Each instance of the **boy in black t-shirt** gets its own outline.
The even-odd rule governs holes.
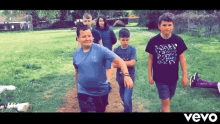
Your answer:
[[[170,101],[173,96],[174,96],[177,82],[178,80],[178,74],[179,62],[180,62],[182,69],[183,73],[182,82],[183,87],[188,85],[187,70],[186,62],[185,57],[183,52],[187,49],[187,48],[182,38],[172,33],[174,26],[173,20],[175,16],[171,13],[165,13],[159,17],[158,22],[158,27],[161,31],[161,33],[151,38],[146,47],[145,51],[149,53],[148,64],[148,70],[149,82],[151,85],[155,81],[158,92],[159,97],[161,100],[161,108],[163,112],[170,112]],[[152,76],[152,68],[153,70],[153,79]]]

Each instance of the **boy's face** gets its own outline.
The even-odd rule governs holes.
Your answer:
[[[121,46],[122,48],[126,48],[129,44],[130,37],[125,38],[127,37],[119,37],[119,42],[120,40]]]
[[[79,38],[77,35],[77,41],[79,41],[80,42],[82,47],[85,46],[86,47],[90,47],[91,46],[93,42],[93,38],[92,35],[91,30],[84,30],[86,31],[80,30],[80,33]]]
[[[158,24],[158,27],[161,31],[162,34],[167,35],[171,34],[174,28],[174,26],[173,22],[164,21],[163,20],[159,26]]]
[[[89,26],[87,27],[91,27],[91,26],[93,22],[92,18],[88,18],[88,19],[84,17],[83,18],[83,24]]]
[[[99,25],[100,27],[104,27],[104,20],[101,18],[99,18]]]

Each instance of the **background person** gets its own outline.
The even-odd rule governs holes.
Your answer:
[[[214,82],[202,80],[198,75],[197,71],[193,76],[190,77],[190,84],[189,84],[191,88],[197,87],[198,88],[210,88],[218,90],[219,94],[220,92],[220,82]]]
[[[96,28],[99,32],[101,37],[103,46],[109,49],[110,50],[112,50],[113,45],[117,42],[117,39],[115,34],[112,28],[111,27],[110,28],[108,24],[105,16],[101,15],[102,16],[98,16],[96,24]],[[112,82],[111,81],[113,74],[113,67],[110,65],[112,64],[107,61],[106,68],[108,80],[108,82]]]

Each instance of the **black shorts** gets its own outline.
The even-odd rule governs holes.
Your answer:
[[[78,98],[79,105],[81,112],[103,112],[105,111],[106,107],[108,104],[108,94],[101,96],[93,96],[85,94],[80,93],[79,92],[77,96]]]

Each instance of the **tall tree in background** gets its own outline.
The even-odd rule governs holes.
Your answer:
[[[60,21],[65,21],[67,16],[66,17],[67,10],[60,10]]]
[[[166,12],[170,12],[176,15],[177,14],[183,13],[186,10],[133,10],[132,13],[133,13],[138,16],[139,16],[139,25],[145,26],[149,28],[147,29],[156,29],[158,28],[157,23],[158,19],[160,15]]]
[[[33,17],[32,18],[33,27],[37,27],[38,23],[39,25],[40,17],[39,19],[38,14],[36,10],[34,10],[29,14]]]
[[[54,19],[58,18],[60,14],[60,10],[5,10],[1,13],[6,16],[9,21],[10,21],[10,18],[18,17],[21,12],[23,12],[23,13],[32,15],[33,26],[36,27],[39,22],[40,19],[43,18],[48,19],[46,20]]]

